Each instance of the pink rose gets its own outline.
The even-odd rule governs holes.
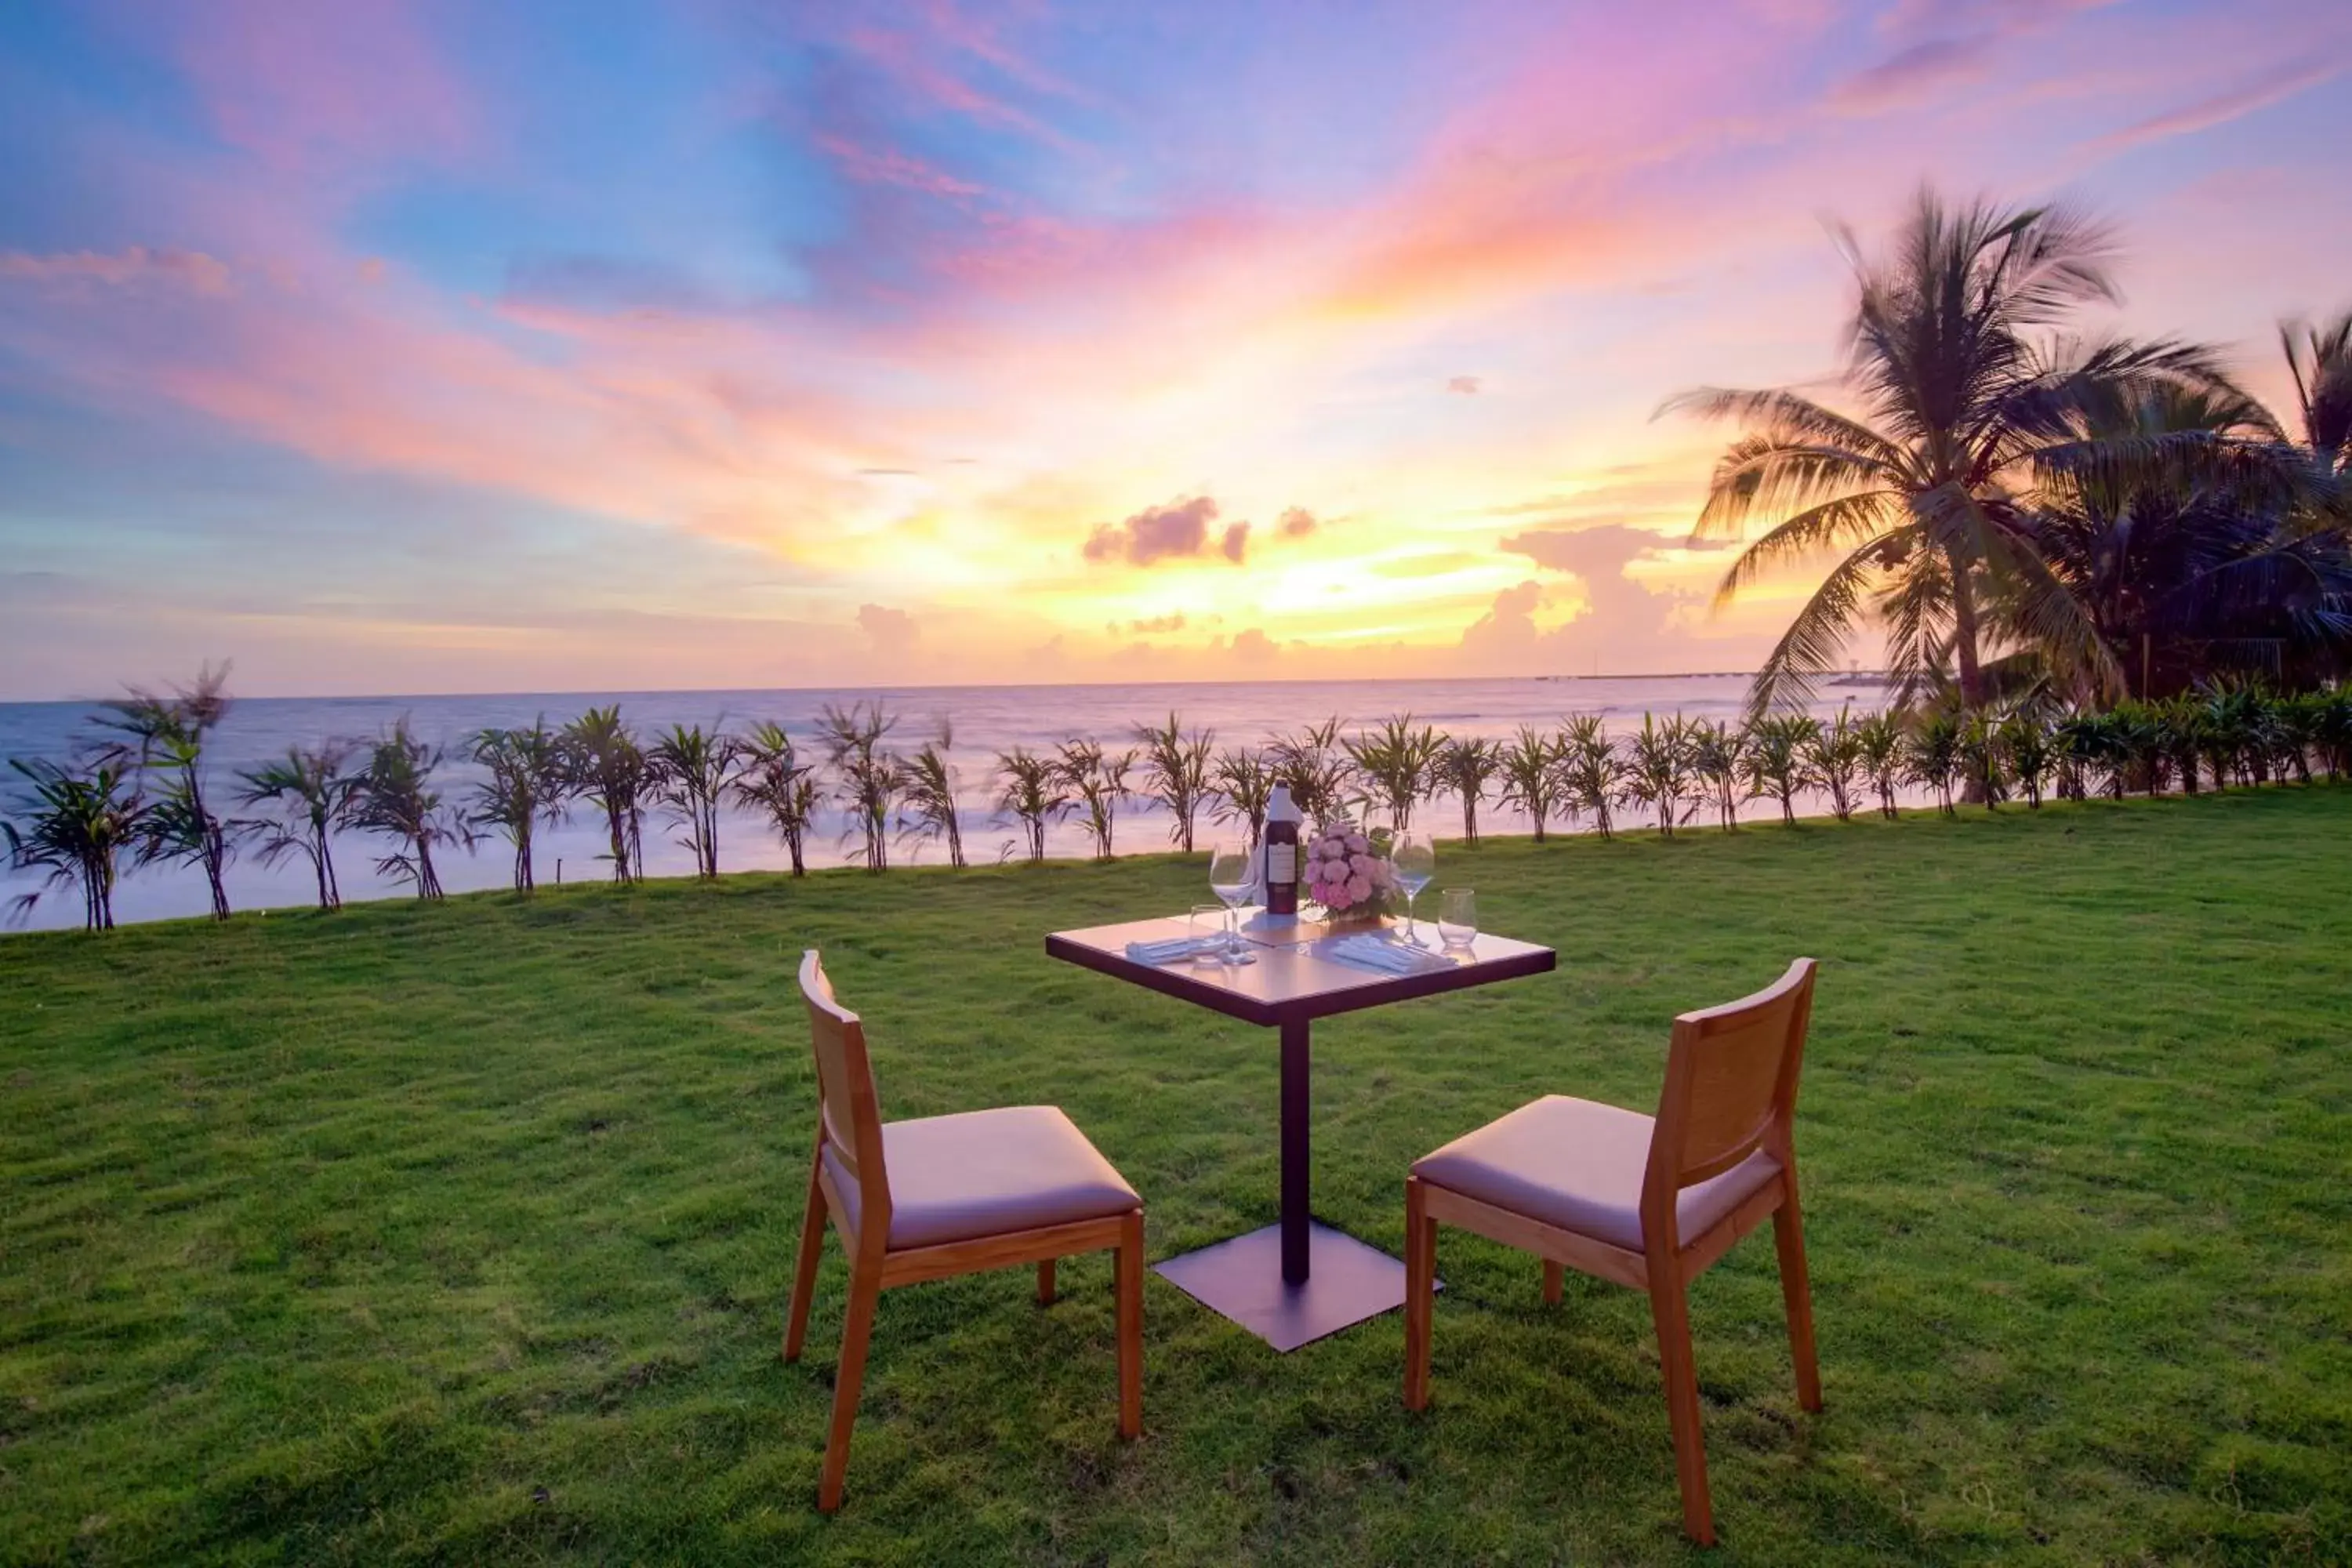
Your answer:
[[[1361,903],[1371,896],[1374,888],[1369,879],[1361,875],[1350,878],[1346,886],[1349,904]]]
[[[1350,852],[1360,855],[1367,851],[1370,846],[1367,837],[1361,834],[1350,834],[1346,840],[1346,847]]]
[[[1369,877],[1372,875],[1377,862],[1367,853],[1358,853],[1351,856],[1349,863],[1351,872],[1357,877]]]

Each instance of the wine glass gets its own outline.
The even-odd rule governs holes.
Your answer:
[[[1435,869],[1434,847],[1427,837],[1409,833],[1399,833],[1392,842],[1390,858],[1394,874],[1407,899],[1408,919],[1405,935],[1407,941],[1417,941],[1417,930],[1413,916],[1413,903],[1417,894],[1433,879]]]
[[[1211,847],[1209,876],[1211,889],[1226,907],[1225,952],[1229,963],[1237,959],[1242,946],[1236,925],[1236,913],[1247,900],[1255,883],[1252,858],[1245,842],[1234,839],[1219,839]]]

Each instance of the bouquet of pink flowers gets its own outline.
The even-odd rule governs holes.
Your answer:
[[[1385,836],[1370,836],[1346,823],[1320,827],[1306,847],[1303,878],[1310,897],[1335,918],[1346,919],[1377,916],[1386,910],[1391,899],[1402,893],[1386,850]]]

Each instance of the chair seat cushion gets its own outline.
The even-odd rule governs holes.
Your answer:
[[[1654,1119],[1633,1111],[1570,1097],[1549,1096],[1526,1105],[1434,1152],[1414,1164],[1412,1173],[1426,1182],[1503,1209],[1631,1251],[1643,1251],[1644,1241],[1639,1209]],[[1759,1151],[1729,1170],[1681,1190],[1676,1204],[1677,1236],[1685,1244],[1713,1226],[1780,1173],[1780,1163]]]
[[[893,1250],[930,1246],[1123,1214],[1141,1206],[1137,1194],[1058,1107],[1028,1105],[890,1122],[882,1127],[884,1162],[892,1205],[887,1245]],[[851,1234],[858,1228],[860,1189],[828,1143],[823,1155],[843,1200]]]

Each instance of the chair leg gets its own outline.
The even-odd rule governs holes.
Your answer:
[[[1119,1389],[1119,1434],[1124,1438],[1134,1439],[1141,1435],[1143,1342],[1144,1229],[1141,1210],[1138,1210],[1125,1220],[1116,1258],[1118,1364]]]
[[[1055,1259],[1044,1259],[1037,1264],[1037,1302],[1042,1306],[1052,1304],[1055,1299]]]
[[[1546,1259],[1543,1264],[1543,1299],[1548,1305],[1559,1305],[1562,1299],[1564,1274],[1564,1265]]]
[[[1404,1403],[1409,1410],[1425,1409],[1430,1393],[1436,1223],[1426,1215],[1425,1189],[1418,1178],[1409,1177],[1406,1185],[1406,1263]]]
[[[863,1269],[854,1258],[832,1412],[819,1492],[819,1510],[830,1514],[837,1510],[841,1500],[853,1426],[860,1394],[874,1314],[880,1289],[878,1262]]]
[[[1671,1258],[1650,1258],[1650,1292],[1687,1534],[1701,1545],[1713,1545],[1715,1541],[1707,1482],[1701,1417],[1685,1286]]]
[[[1775,1237],[1800,1405],[1810,1412],[1822,1409],[1808,1273],[1796,1188],[1792,1178],[1788,1184],[1785,1201],[1774,1215]]]
[[[801,1354],[821,1258],[827,1217],[825,1199],[815,1171],[813,1166],[782,1357],[787,1363],[796,1362]]]

